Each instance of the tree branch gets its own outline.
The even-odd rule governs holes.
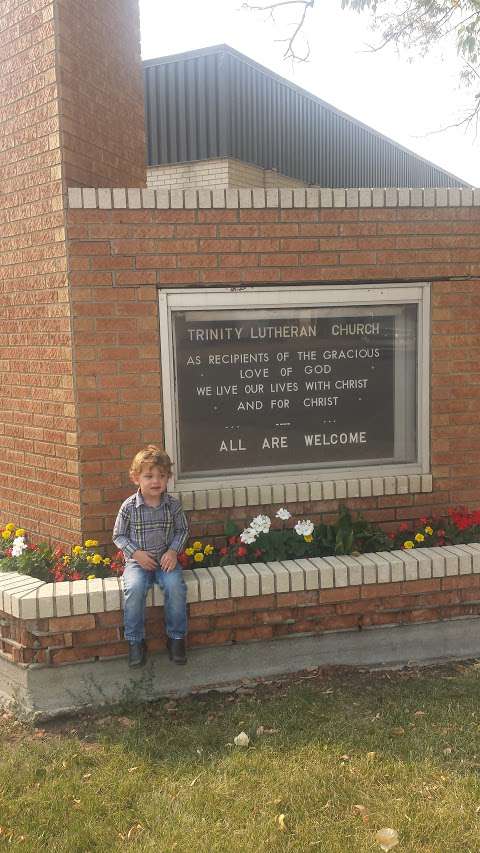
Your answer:
[[[308,13],[315,5],[315,0],[281,0],[263,5],[254,5],[246,0],[242,3],[242,7],[251,11],[260,11],[269,12],[273,19],[275,11],[281,8],[296,6],[303,7],[298,21],[294,26],[291,36],[284,39],[278,39],[277,41],[287,44],[284,54],[284,58],[303,62],[307,60],[310,53],[310,49],[307,40],[307,52],[302,56],[297,52],[296,41],[302,30]]]

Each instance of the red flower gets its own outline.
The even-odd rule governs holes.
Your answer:
[[[188,565],[189,561],[189,557],[184,553],[186,552],[181,552],[178,556],[178,561],[180,565],[185,569]]]
[[[243,557],[247,555],[247,550],[244,546],[240,546],[239,548],[238,546],[236,553],[238,557]]]
[[[426,517],[422,516],[421,518],[420,516],[419,522],[424,525],[427,525],[429,521],[430,520]]]
[[[437,530],[437,536],[440,538],[444,538],[445,536],[445,531],[444,529],[441,529]]]
[[[408,530],[409,526],[406,522],[402,522],[399,526],[399,531],[402,532]]]
[[[76,571],[70,575],[70,580],[81,580],[82,578],[82,576],[80,572]]]
[[[259,558],[261,557],[263,552],[262,551],[261,549],[255,549],[253,553],[254,557]]]
[[[228,548],[226,547],[222,547],[219,551],[220,556],[226,556],[228,553]]]
[[[394,532],[389,532],[388,534],[388,538],[392,540],[394,540],[396,535]]]
[[[238,536],[232,536],[228,538],[228,543],[229,545],[233,545],[237,543],[238,539]]]

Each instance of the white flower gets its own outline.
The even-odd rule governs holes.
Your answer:
[[[299,536],[309,536],[313,534],[314,528],[314,524],[309,520],[303,520],[296,523],[294,528],[296,532]]]
[[[285,508],[281,507],[278,511],[277,510],[276,517],[282,520],[287,520],[291,517],[291,513]]]
[[[270,529],[271,522],[270,518],[266,515],[259,515],[253,519],[250,526],[257,533],[268,533]]]
[[[249,527],[245,529],[240,535],[240,539],[242,543],[247,544],[251,544],[255,542],[257,537],[257,531],[252,528],[253,527]]]
[[[12,547],[12,557],[18,557],[22,555],[23,551],[27,549],[27,545],[23,537],[16,537],[13,542]]]
[[[234,738],[234,742],[236,746],[245,747],[249,746],[250,740],[250,739],[248,735],[243,731],[240,734],[235,737]]]

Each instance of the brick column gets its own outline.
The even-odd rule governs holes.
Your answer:
[[[82,532],[81,487],[78,464],[77,429],[78,408],[73,371],[75,356],[71,333],[68,245],[64,226],[66,186],[85,183],[96,186],[114,183],[139,185],[145,182],[143,109],[137,1],[131,0],[2,0],[0,7],[0,353],[0,522],[13,521],[40,537],[68,543],[77,541]]]
[[[146,187],[146,161],[143,84],[140,50],[139,10],[137,0],[56,0],[55,6],[58,38],[57,71],[59,83],[59,104],[64,175],[67,186],[107,187],[112,186]]]

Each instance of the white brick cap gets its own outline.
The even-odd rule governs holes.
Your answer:
[[[388,208],[403,207],[453,207],[480,206],[480,192],[471,188],[397,188],[393,187],[375,188],[303,188],[274,188],[246,187],[238,189],[221,189],[205,187],[192,189],[178,189],[172,186],[157,189],[133,188],[87,188],[69,187],[67,193],[67,204],[70,209],[146,208],[173,209],[229,209],[236,208],[247,209],[280,208],[284,209],[362,207]]]
[[[347,555],[308,558],[275,562],[217,566],[184,571],[188,603],[305,591],[353,587],[465,575],[480,574],[480,542],[468,545],[448,546],[419,549],[412,551],[397,550],[353,556]],[[21,574],[12,572],[0,574],[0,594],[3,614],[26,620],[65,617],[120,609],[123,602],[121,579],[113,578],[48,584]],[[156,586],[147,603],[154,606],[162,606],[164,598]]]

